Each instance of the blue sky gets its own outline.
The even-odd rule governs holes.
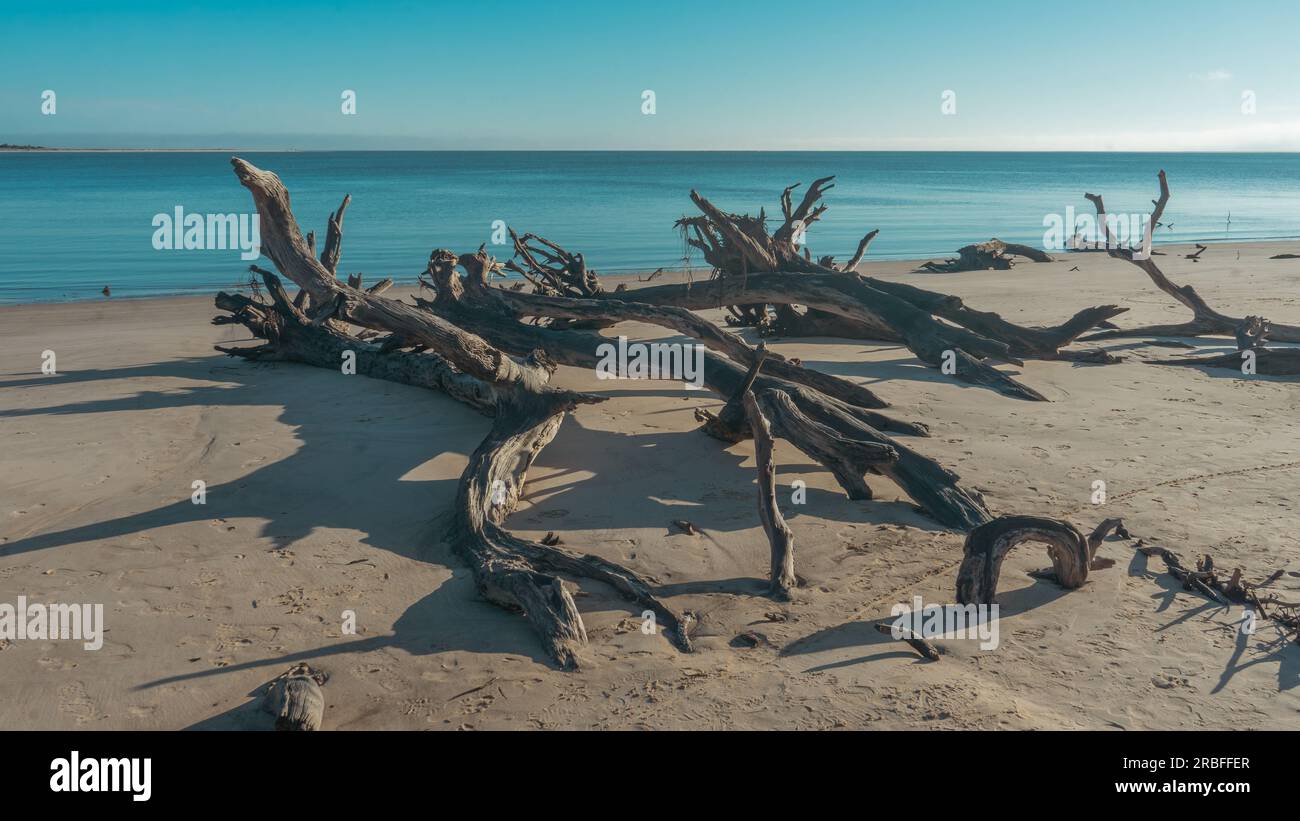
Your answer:
[[[1300,4],[1294,0],[1223,3],[879,2],[828,0],[804,3],[723,0],[607,2],[259,3],[0,2],[0,142],[96,147],[590,149],[1300,150]],[[339,110],[344,89],[357,92],[357,114],[348,117]],[[41,94],[56,91],[56,115],[41,115]],[[655,91],[655,114],[642,114],[642,91]],[[955,91],[956,114],[942,114],[943,93]],[[1242,113],[1243,92],[1254,92],[1255,113]]]

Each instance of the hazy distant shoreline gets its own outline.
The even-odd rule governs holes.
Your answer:
[[[294,205],[306,230],[320,231],[344,194],[351,194],[343,270],[403,281],[426,269],[430,248],[470,249],[496,237],[489,250],[500,259],[513,251],[500,225],[539,234],[585,256],[603,274],[672,270],[704,262],[673,225],[694,211],[690,190],[713,196],[729,211],[779,213],[776,195],[786,186],[836,173],[832,210],[810,232],[817,250],[846,260],[867,231],[880,229],[867,258],[900,262],[951,258],[965,245],[991,239],[1053,247],[1044,228],[1094,213],[1083,192],[1103,191],[1116,214],[1149,209],[1156,171],[1166,169],[1173,193],[1170,215],[1154,238],[1156,244],[1258,240],[1295,242],[1300,230],[1300,204],[1289,181],[1300,175],[1300,157],[1225,155],[1151,157],[1144,155],[773,153],[331,152],[247,152],[294,186]],[[247,263],[213,249],[155,249],[153,219],[182,205],[188,214],[250,214],[251,201],[229,169],[231,150],[87,151],[60,149],[0,162],[0,183],[8,193],[0,203],[0,303],[98,299],[105,284],[116,297],[211,292],[246,278]],[[57,231],[58,242],[31,242]]]
[[[106,297],[98,293],[75,298],[6,300],[0,294],[0,315],[36,306],[70,306],[87,303],[127,302],[145,304],[155,301],[178,301],[197,300],[208,304],[219,291],[238,291],[247,287],[242,281],[153,293],[121,293]],[[994,273],[977,271],[942,274],[918,271],[918,267],[929,259],[923,257],[911,259],[866,259],[858,268],[859,272],[872,276],[896,276],[920,287],[933,287],[937,280],[949,278],[964,279],[977,278]],[[613,285],[625,284],[631,289],[653,285],[675,284],[710,279],[710,270],[702,267],[665,269],[658,272],[649,267],[636,271],[613,271],[605,268],[601,279]],[[1295,240],[1275,239],[1245,240],[1204,241],[1221,253],[1231,253],[1239,260],[1243,251],[1249,253],[1247,258],[1261,264],[1277,265],[1280,270],[1293,270],[1282,266],[1294,266],[1295,260],[1271,258],[1276,254],[1300,251]],[[1026,280],[1057,265],[1077,266],[1086,261],[1108,258],[1104,252],[1066,252],[1054,251],[1054,261],[1043,265],[1027,262],[1018,263],[1013,271],[1022,274]],[[1195,243],[1178,242],[1156,246],[1161,253],[1159,259],[1182,260],[1185,253],[1195,251]],[[398,297],[419,293],[420,285],[414,278],[398,280],[391,294]],[[500,278],[513,282],[524,282],[520,276],[508,275]]]
[[[31,153],[194,153],[255,152],[255,149],[239,148],[223,148],[219,147],[211,148],[59,148],[38,146],[34,147],[18,146],[0,146],[0,153],[26,154]],[[279,152],[293,153],[294,149],[275,149]]]

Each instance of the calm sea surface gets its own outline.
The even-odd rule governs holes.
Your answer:
[[[1083,192],[1101,192],[1111,212],[1149,212],[1159,168],[1168,172],[1173,194],[1157,243],[1300,237],[1300,154],[869,153],[842,152],[247,152],[240,155],[280,175],[289,188],[300,225],[323,238],[328,213],[351,192],[340,271],[412,282],[435,246],[465,252],[491,240],[494,220],[585,252],[589,265],[607,273],[683,266],[684,243],[672,226],[676,217],[696,213],[688,194],[694,188],[728,211],[780,215],[778,195],[787,184],[835,174],[836,186],[825,199],[831,210],[807,232],[814,253],[847,257],[866,230],[880,228],[868,259],[939,257],[971,242],[997,237],[1042,246],[1045,215],[1092,212]],[[0,153],[0,303],[94,299],[107,284],[115,297],[216,291],[246,280],[247,263],[232,250],[155,250],[153,218],[181,206],[186,213],[250,213],[251,202],[222,153]],[[495,255],[508,258],[509,246],[500,246]],[[697,252],[689,264],[703,264]]]

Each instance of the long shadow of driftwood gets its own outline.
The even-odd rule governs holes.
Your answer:
[[[471,577],[442,541],[434,520],[451,507],[457,484],[455,479],[408,481],[403,477],[441,453],[469,454],[485,433],[489,421],[452,400],[425,390],[289,364],[253,364],[212,356],[172,360],[154,365],[5,380],[4,387],[23,388],[136,379],[175,381],[163,389],[140,390],[127,396],[0,412],[0,418],[158,410],[199,406],[280,408],[277,424],[290,426],[300,447],[229,482],[208,484],[206,506],[190,502],[190,476],[178,477],[172,501],[140,512],[57,530],[26,535],[0,545],[0,557],[97,541],[110,541],[149,530],[222,518],[262,520],[258,535],[285,549],[320,527],[360,532],[362,543],[405,557],[453,567],[452,580],[410,607],[395,623],[391,635],[349,641],[225,667],[164,677],[141,687],[380,648],[399,648],[417,655],[459,648],[475,652],[510,652],[546,663],[526,622],[478,599]],[[656,430],[651,424],[637,435],[595,430],[569,419],[537,463],[549,473],[543,489],[525,495],[536,507],[516,514],[517,520],[553,512],[540,520],[563,532],[561,503],[584,511],[605,509],[595,524],[623,527],[661,527],[684,514],[707,531],[744,530],[756,526],[756,519],[711,517],[707,505],[683,509],[680,489],[654,486],[665,467],[689,452],[702,475],[727,477],[727,492],[753,499],[753,470],[740,469],[748,454],[701,444],[702,433]],[[901,505],[844,501],[861,522],[897,518]],[[395,436],[369,424],[381,416],[401,418],[400,434]],[[712,592],[709,581],[687,588],[666,587],[665,592]],[[238,446],[236,440],[200,443],[206,451]],[[491,631],[468,629],[483,618],[495,620]],[[589,478],[554,484],[557,477],[581,472]],[[731,580],[713,582],[719,591],[736,587]],[[666,385],[663,395],[679,395],[681,390]],[[617,595],[589,597],[592,605]],[[262,433],[251,429],[238,435],[248,438]]]
[[[1251,648],[1252,636],[1237,627],[1234,648],[1211,694],[1216,694],[1224,690],[1236,674],[1252,666],[1274,662],[1278,664],[1278,690],[1283,693],[1300,685],[1300,649],[1287,635],[1281,635],[1274,624],[1260,618],[1258,622],[1258,634],[1261,638],[1255,640],[1254,649],[1259,656],[1243,663],[1242,659]],[[1229,609],[1226,605],[1216,603],[1189,592],[1178,582],[1167,574],[1152,570],[1147,556],[1137,550],[1130,563],[1129,576],[1148,578],[1161,588],[1160,592],[1152,594],[1152,599],[1160,599],[1156,613],[1169,611],[1183,594],[1183,603],[1191,605],[1182,614],[1158,628],[1159,633],[1189,621],[1195,617]],[[1263,636],[1279,632],[1279,638],[1264,641]],[[1215,628],[1223,627],[1222,623],[1215,623]]]

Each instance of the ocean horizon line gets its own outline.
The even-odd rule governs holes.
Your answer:
[[[879,148],[751,148],[739,149],[717,148],[321,148],[222,146],[173,147],[51,146],[23,146],[0,144],[0,154],[81,153],[211,153],[234,152],[259,153],[385,153],[508,154],[856,154],[896,155],[901,154],[948,155],[982,154],[1037,155],[1300,155],[1300,148],[1282,149],[1068,149],[972,149],[924,148],[891,149]]]

